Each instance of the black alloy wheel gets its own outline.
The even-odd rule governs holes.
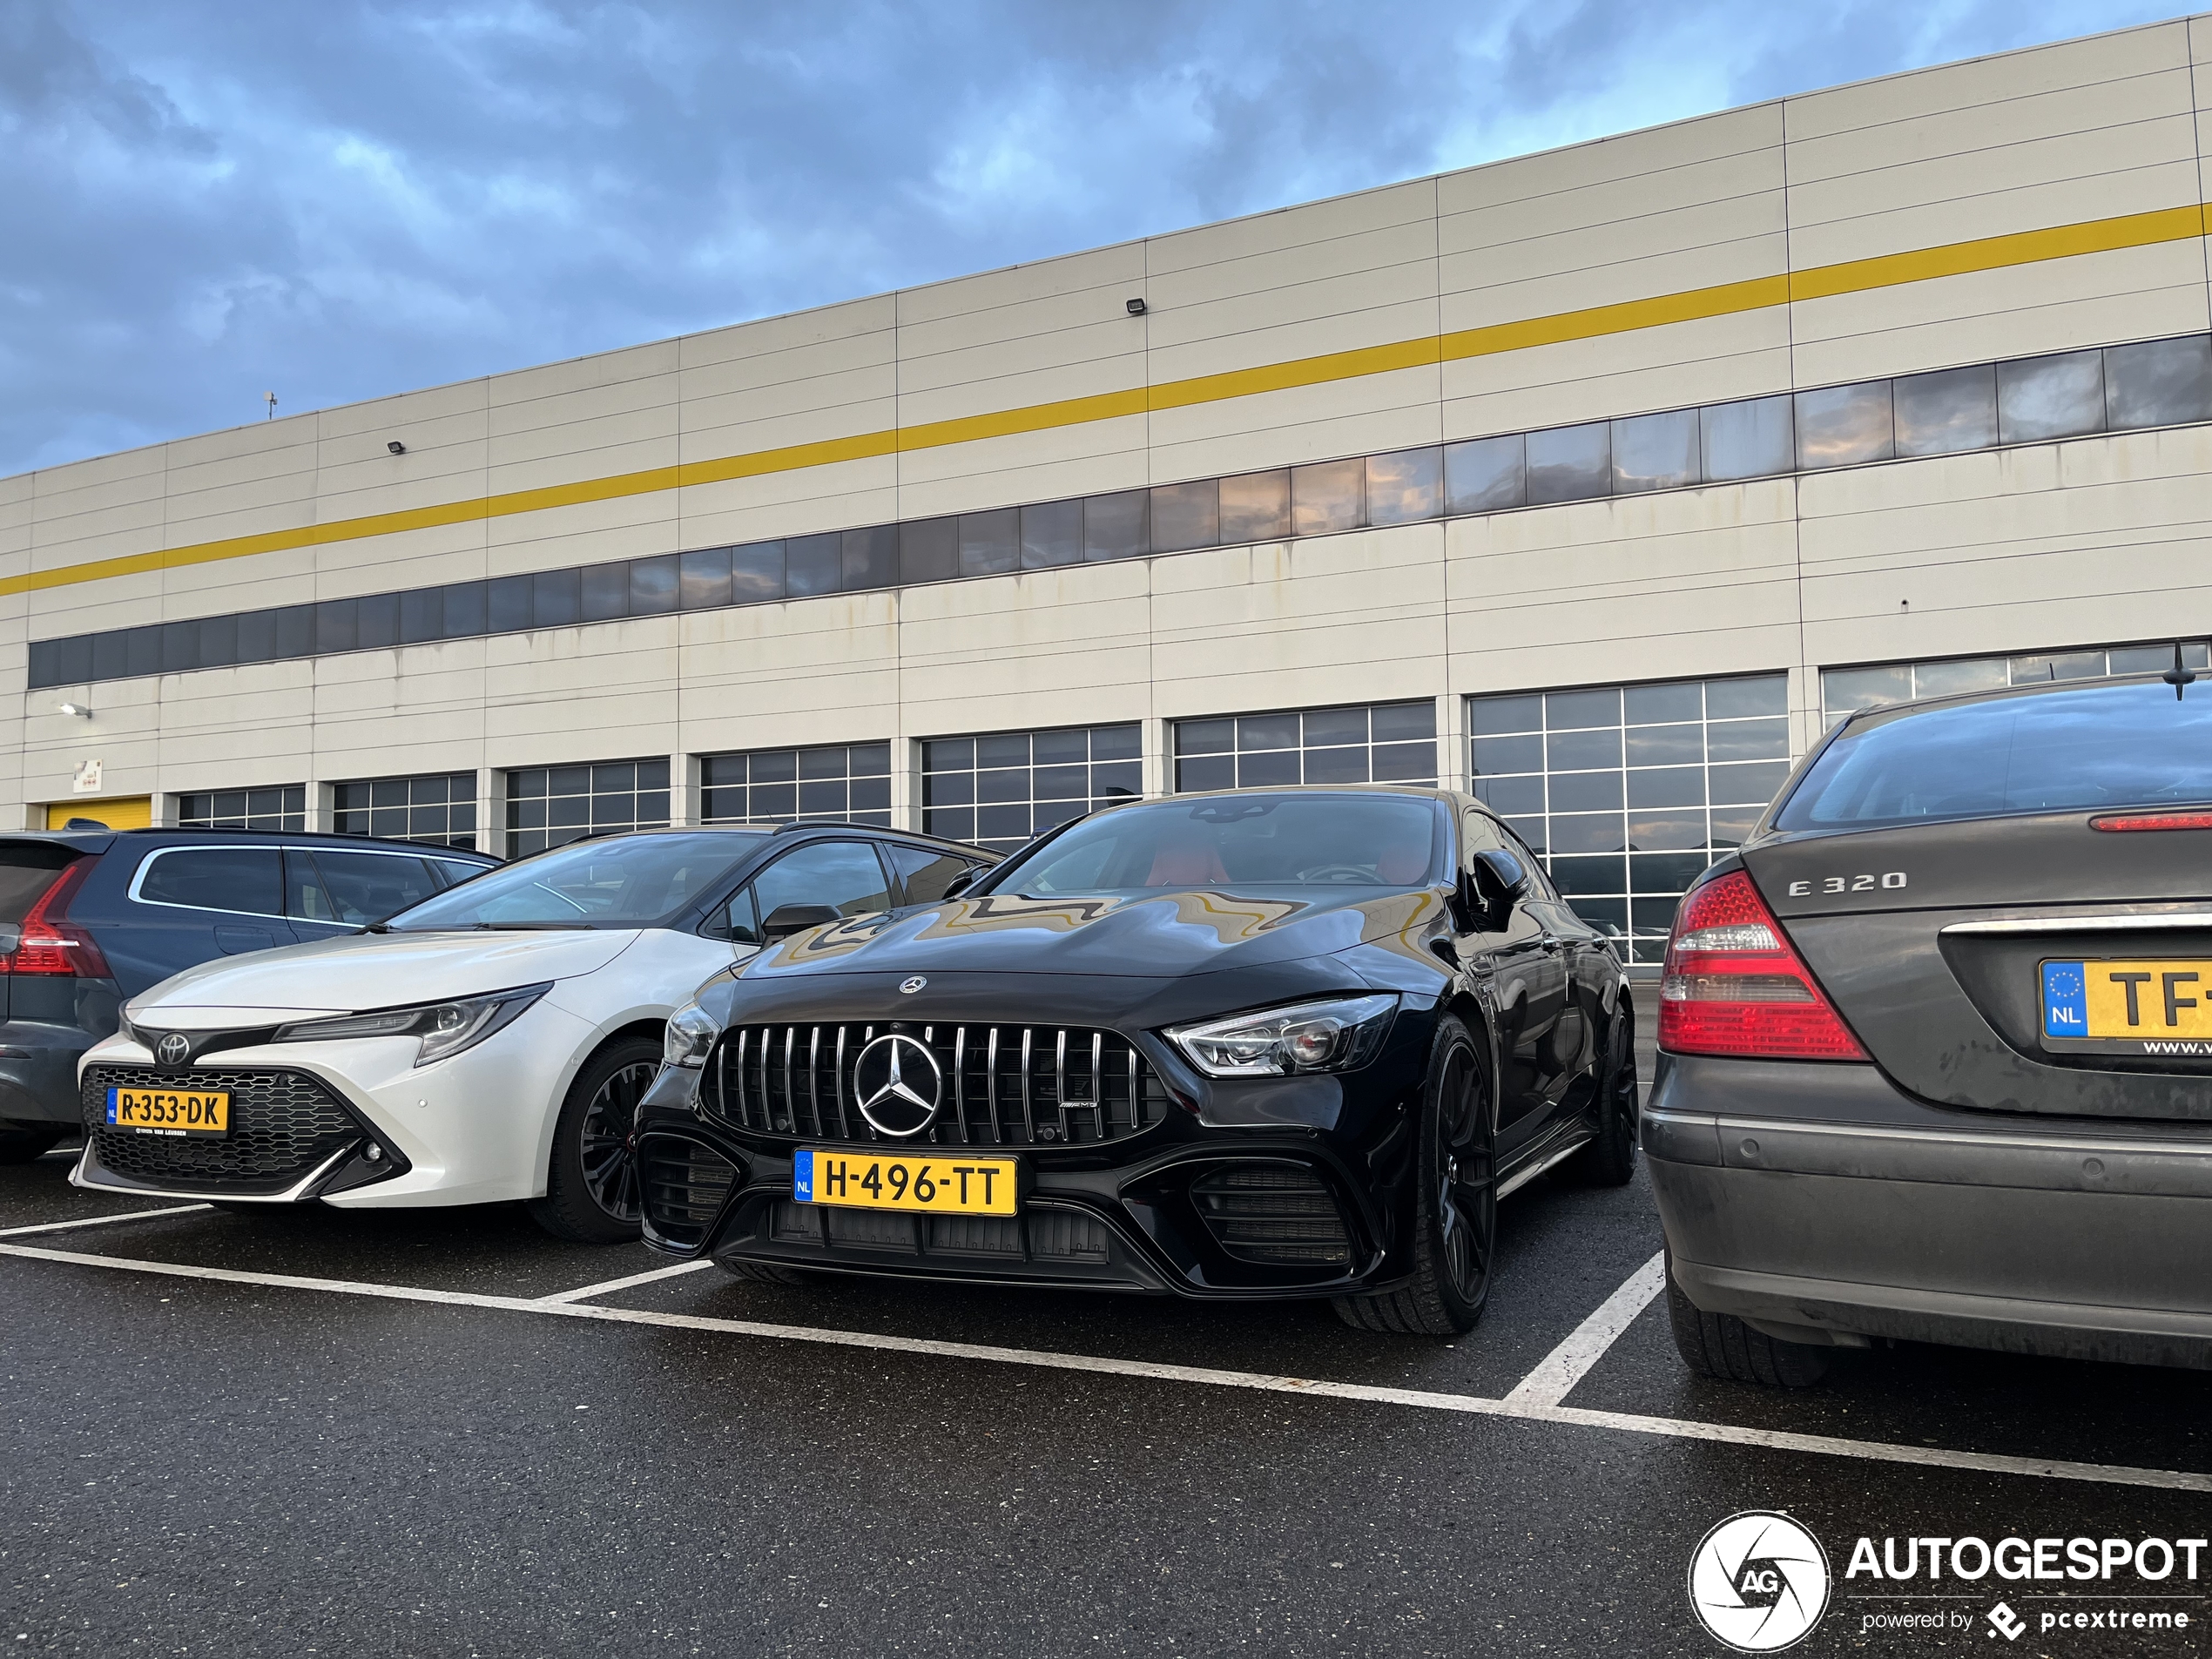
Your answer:
[[[1439,1022],[1421,1099],[1411,1281],[1390,1291],[1337,1298],[1333,1305],[1346,1324],[1372,1332],[1447,1337],[1466,1333],[1480,1318],[1487,1301],[1494,1260],[1497,1213],[1494,1116],[1487,1079],[1474,1041],[1460,1020],[1448,1015]]]
[[[606,1046],[586,1063],[571,1085],[556,1127],[545,1195],[529,1203],[533,1217],[553,1235],[576,1243],[610,1244],[634,1241],[640,1234],[640,1191],[634,1134],[637,1106],[658,1071],[663,1044],[652,1039],[634,1036]]]
[[[1625,996],[1608,1026],[1606,1055],[1592,1106],[1594,1138],[1561,1165],[1557,1174],[1571,1184],[1589,1186],[1626,1185],[1634,1177],[1640,1118],[1639,1082],[1634,1042],[1634,1013]]]

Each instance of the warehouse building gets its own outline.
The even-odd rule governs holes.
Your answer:
[[[2188,19],[1896,77],[1015,268],[116,455],[0,482],[0,671],[12,685],[0,796],[10,819],[336,828],[526,853],[596,829],[806,814],[904,824],[1005,846],[1103,799],[1234,784],[1396,779],[1472,785],[1519,825],[1579,907],[1648,964],[1686,880],[1747,830],[1791,764],[1841,710],[1934,690],[2156,668],[2212,635],[2212,344],[2197,61],[2212,53],[2212,19]]]

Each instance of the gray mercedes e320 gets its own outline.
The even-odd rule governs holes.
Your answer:
[[[2178,658],[2168,675],[2041,686],[1885,707],[1854,715],[1815,747],[1740,853],[1718,861],[1682,902],[1663,973],[1656,1080],[1642,1131],[1666,1236],[1674,1331],[1684,1359],[1700,1373],[1790,1386],[1817,1380],[1837,1346],[1901,1339],[2070,1357],[2212,1368],[2212,679],[2195,685]]]

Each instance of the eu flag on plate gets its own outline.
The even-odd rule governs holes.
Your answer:
[[[2047,1036],[2086,1038],[2089,1035],[2084,965],[2080,962],[2051,962],[2042,964],[2044,1030]]]

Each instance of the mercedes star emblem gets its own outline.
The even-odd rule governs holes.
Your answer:
[[[180,1066],[189,1058],[190,1046],[188,1038],[182,1034],[172,1032],[162,1036],[154,1049],[156,1059],[164,1066]]]
[[[916,975],[908,978],[902,982],[899,988],[901,993],[909,995],[918,992],[926,987],[927,981],[924,976]]]
[[[853,1082],[860,1113],[866,1121],[883,1135],[900,1138],[911,1137],[926,1130],[938,1115],[942,1083],[941,1070],[935,1056],[921,1041],[903,1035],[889,1034],[875,1038],[861,1049],[854,1063]]]

